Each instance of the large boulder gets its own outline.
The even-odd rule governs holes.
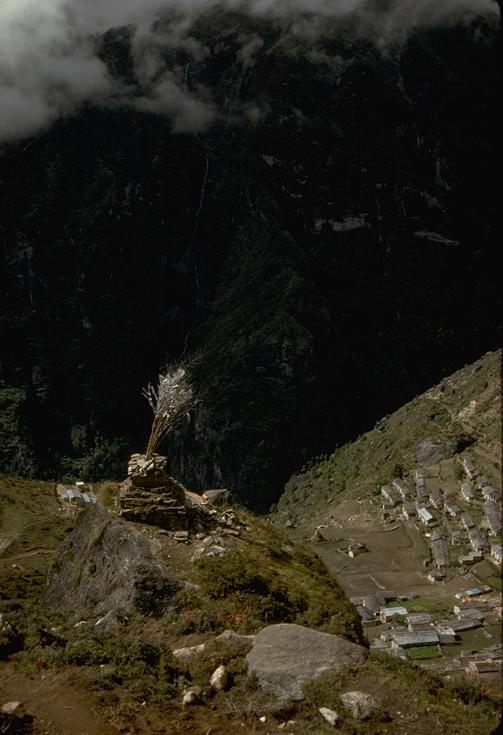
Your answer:
[[[256,675],[260,685],[264,690],[275,695],[281,700],[298,700],[303,698],[302,688],[304,684],[315,679],[326,670],[338,668],[346,664],[364,661],[367,655],[366,649],[341,637],[317,631],[294,624],[278,624],[266,627],[257,633],[253,641],[253,648],[247,656],[249,672]]]
[[[66,538],[60,547],[57,559],[49,574],[47,591],[44,596],[44,603],[55,610],[76,612],[79,616],[113,614],[126,615],[136,611],[146,614],[159,615],[169,608],[172,598],[183,585],[167,567],[163,559],[159,542],[149,536],[140,528],[134,526],[100,507],[94,507],[81,516],[74,530]]]

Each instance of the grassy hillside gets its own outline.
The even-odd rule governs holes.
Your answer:
[[[45,575],[57,548],[70,524],[69,519],[64,517],[60,511],[54,491],[54,483],[36,481],[4,476],[0,476],[0,600],[22,598],[31,598],[39,592],[45,583]]]
[[[418,446],[426,441],[439,447],[446,460],[469,447],[489,479],[498,485],[501,472],[501,350],[487,354],[472,364],[461,369],[392,414],[381,419],[372,430],[362,435],[355,441],[336,449],[332,455],[315,459],[299,474],[290,479],[278,504],[278,514],[280,518],[314,517],[334,502],[353,497],[363,497],[381,492],[379,486],[419,465]],[[451,472],[457,471],[452,465]]]

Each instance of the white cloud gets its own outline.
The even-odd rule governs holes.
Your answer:
[[[133,51],[136,73],[145,88],[145,96],[136,103],[140,108],[155,110],[169,116],[177,130],[201,130],[213,120],[214,110],[197,92],[189,93],[180,70],[165,68],[160,48],[168,46],[186,50],[193,58],[202,60],[209,51],[190,35],[191,23],[196,15],[217,5],[213,0],[0,0],[0,141],[29,135],[46,126],[60,116],[71,112],[85,100],[100,101],[120,97],[125,91],[110,78],[104,65],[96,55],[92,37],[112,27],[128,25],[134,28]],[[384,38],[403,33],[416,23],[437,21],[450,13],[495,11],[496,6],[489,0],[388,0],[387,10],[377,15],[369,10],[369,0],[223,0],[226,8],[279,19],[288,33],[313,41],[324,27],[320,18],[302,19],[303,14],[317,14],[323,19],[358,11],[362,30]],[[239,59],[245,67],[252,64],[261,44],[259,36],[243,37]],[[170,12],[171,23],[162,25],[162,32],[152,24],[160,13]]]

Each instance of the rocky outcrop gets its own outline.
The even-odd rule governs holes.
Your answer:
[[[349,663],[361,662],[366,658],[367,650],[338,636],[327,634],[294,624],[278,624],[264,628],[255,635],[252,649],[247,656],[249,672],[256,675],[260,685],[264,690],[273,694],[282,700],[298,700],[303,698],[302,686],[327,670],[334,669]]]
[[[142,530],[99,507],[95,507],[84,514],[73,531],[61,545],[57,559],[49,575],[47,591],[44,596],[44,603],[55,610],[72,611],[80,615],[103,615],[109,613],[127,615],[135,611],[150,615],[159,615],[169,608],[173,597],[181,588],[182,584],[164,563],[159,542],[151,538]]]

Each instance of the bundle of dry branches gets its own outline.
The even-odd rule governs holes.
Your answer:
[[[141,392],[149,403],[154,413],[154,418],[146,452],[146,459],[151,458],[154,454],[161,441],[188,412],[194,405],[193,391],[184,368],[180,366],[167,367],[165,374],[160,374],[157,388],[150,384]]]

